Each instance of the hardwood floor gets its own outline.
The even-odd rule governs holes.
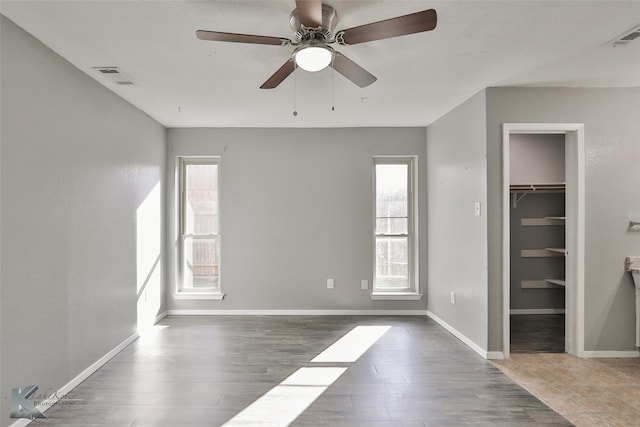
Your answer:
[[[548,425],[563,426],[571,424],[431,320],[421,316],[230,316],[188,317],[165,318],[155,333],[143,337],[128,347],[73,391],[69,401],[46,412],[50,420],[37,420],[31,426],[221,426],[283,382],[287,383],[302,368],[325,367],[348,368],[318,396],[291,424],[297,426],[450,426],[473,425],[520,426]],[[387,325],[392,327],[355,362],[310,362],[319,353],[359,325]],[[280,396],[269,402],[270,413],[243,425],[263,425],[280,412],[290,410],[292,405]]]
[[[511,353],[565,353],[565,314],[546,314],[544,315],[510,315],[511,335]]]

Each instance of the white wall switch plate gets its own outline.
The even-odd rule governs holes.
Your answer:
[[[333,289],[334,287],[334,279],[327,279],[327,289]]]
[[[365,280],[361,280],[361,289],[363,290],[367,290],[368,288],[368,280],[364,279]]]
[[[474,216],[481,216],[481,202],[474,202]]]
[[[455,292],[451,292],[450,295],[450,300],[451,304],[455,305]]]

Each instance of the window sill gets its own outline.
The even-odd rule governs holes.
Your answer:
[[[423,294],[412,292],[374,292],[370,295],[372,300],[420,300]]]
[[[173,294],[173,298],[177,300],[223,300],[225,293],[215,293],[193,292],[179,292]]]

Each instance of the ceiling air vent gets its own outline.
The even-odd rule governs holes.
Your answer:
[[[105,77],[106,77],[114,82],[119,85],[131,85],[135,84],[132,79],[125,74],[117,67],[92,67],[99,72]]]
[[[640,38],[640,26],[626,32],[619,36],[611,42],[611,45],[615,47],[621,47],[626,45],[630,43],[636,39]]]

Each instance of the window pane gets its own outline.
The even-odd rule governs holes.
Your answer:
[[[205,164],[201,165],[192,164],[186,166],[185,181],[186,203],[184,210],[185,220],[184,218],[185,234],[218,234],[218,165]]]
[[[409,288],[409,246],[407,237],[376,237],[376,283],[377,287],[388,288]]]
[[[408,232],[408,164],[377,164],[376,169],[376,234],[407,234]]]
[[[187,289],[210,288],[218,288],[219,267],[218,246],[216,237],[210,238],[211,237],[203,238],[185,237],[183,242],[184,254],[183,277],[183,288]]]

